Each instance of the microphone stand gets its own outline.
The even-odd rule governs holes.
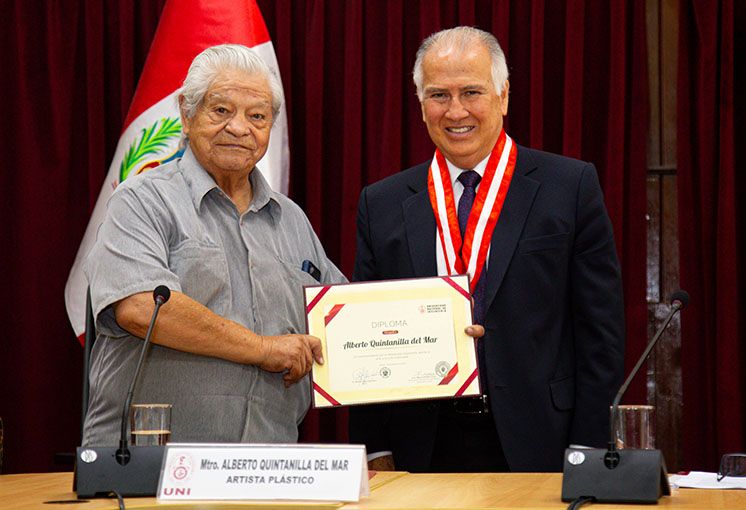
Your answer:
[[[606,466],[612,469],[619,463],[619,456],[616,452],[616,443],[615,432],[617,428],[618,414],[618,407],[622,397],[633,379],[649,356],[662,334],[667,328],[674,315],[685,306],[688,301],[688,295],[684,291],[678,290],[671,298],[672,304],[672,308],[663,323],[647,346],[629,375],[620,388],[616,395],[612,405],[610,428],[610,439],[608,445],[608,452],[604,459]],[[683,293],[687,296],[680,296],[679,293]]]
[[[78,498],[108,497],[109,493],[115,493],[120,500],[122,496],[156,496],[165,446],[128,446],[127,431],[127,419],[136,384],[145,358],[160,307],[170,299],[170,290],[165,286],[160,285],[153,292],[155,308],[146,334],[132,381],[123,406],[119,447],[83,446],[77,448],[74,484],[73,488],[77,493]]]
[[[603,503],[655,503],[663,495],[671,495],[666,472],[665,461],[660,450],[630,449],[617,450],[615,434],[618,417],[618,407],[623,395],[676,313],[688,304],[689,296],[685,291],[679,290],[672,295],[671,300],[672,309],[646,348],[613,400],[610,427],[610,438],[607,449],[596,449],[568,448],[565,452],[565,460],[563,474],[562,501],[572,501],[581,498]]]
[[[155,307],[146,334],[137,364],[135,374],[132,380],[123,406],[121,424],[119,448],[114,456],[120,465],[126,465],[129,461],[131,456],[128,448],[127,429],[127,419],[137,381],[142,368],[144,359],[149,346],[154,325],[161,306],[170,298],[170,292],[168,288],[164,286],[159,286],[154,291],[154,295]]]

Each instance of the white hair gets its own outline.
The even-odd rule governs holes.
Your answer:
[[[491,58],[492,78],[498,95],[502,93],[503,87],[508,77],[508,70],[505,55],[497,40],[491,33],[473,27],[461,26],[436,32],[425,39],[420,46],[417,52],[413,72],[413,78],[417,91],[418,98],[423,101],[423,75],[422,66],[425,55],[436,46],[456,49],[462,53],[480,42],[487,48]]]
[[[187,118],[192,118],[197,110],[209,88],[219,73],[227,69],[243,71],[248,74],[262,76],[267,79],[272,97],[272,111],[273,123],[276,118],[284,98],[283,90],[280,81],[275,74],[255,51],[245,46],[236,44],[224,44],[207,48],[194,58],[179,93],[184,97],[182,107]]]

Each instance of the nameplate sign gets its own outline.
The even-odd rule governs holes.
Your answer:
[[[171,443],[167,445],[158,488],[158,500],[294,500],[355,502],[369,494],[366,452],[364,445],[270,444],[191,444]]]

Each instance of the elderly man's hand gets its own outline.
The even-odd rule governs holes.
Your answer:
[[[323,365],[322,350],[320,340],[316,337],[309,335],[292,334],[277,336],[262,336],[262,348],[264,352],[263,361],[257,366],[269,372],[285,372],[283,379],[287,388],[297,382],[310,372],[314,361]]]

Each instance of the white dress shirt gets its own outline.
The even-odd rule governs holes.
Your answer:
[[[454,197],[454,204],[457,210],[459,201],[463,193],[464,187],[462,183],[458,180],[460,174],[469,169],[461,169],[446,159],[446,161],[452,184]],[[440,237],[437,231],[436,225],[436,260],[438,276],[443,276],[448,275],[443,249]],[[484,177],[484,173],[491,154],[476,165],[473,170],[478,173],[480,177]],[[477,191],[481,184],[481,180],[477,187]],[[489,247],[488,249],[487,258],[489,258]],[[487,266],[487,262],[485,260],[485,270]]]

